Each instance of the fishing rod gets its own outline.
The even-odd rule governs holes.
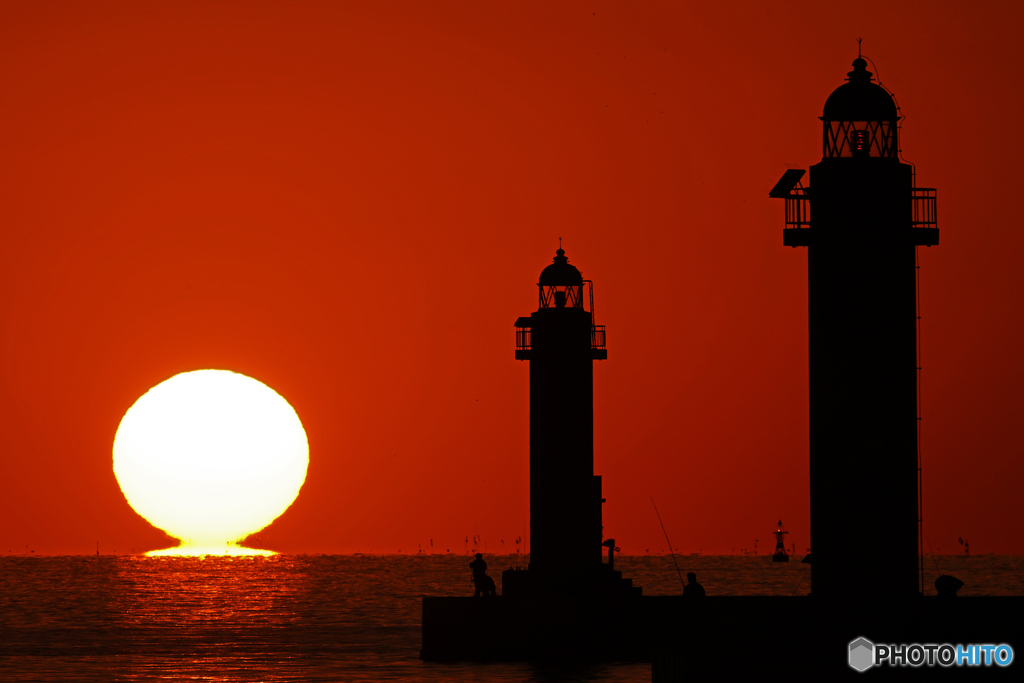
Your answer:
[[[791,594],[791,596],[795,595],[797,591],[799,589],[806,577],[806,573],[801,578],[800,582],[798,583],[796,587]]]
[[[685,590],[685,583],[683,580],[682,575],[674,554],[671,542],[668,537],[666,529],[656,505],[652,497],[650,497],[660,524],[669,547],[670,553],[676,568],[681,583]]]
[[[936,556],[930,544],[930,540],[925,535],[925,539],[928,545],[931,556],[936,568],[937,573],[941,575],[942,572],[938,565]]]

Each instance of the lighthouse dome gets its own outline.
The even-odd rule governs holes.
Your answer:
[[[583,279],[579,270],[568,262],[563,249],[559,248],[553,260],[554,262],[542,271],[538,284],[542,287],[582,287]]]
[[[896,106],[890,93],[872,80],[872,72],[866,70],[867,62],[859,56],[853,63],[854,70],[848,73],[848,82],[838,87],[828,98],[824,106],[822,121],[895,121],[899,118]]]

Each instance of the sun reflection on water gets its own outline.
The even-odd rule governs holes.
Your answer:
[[[247,548],[230,544],[220,547],[183,544],[175,547],[151,551],[144,554],[148,557],[193,557],[216,556],[242,557],[255,556],[275,556],[276,552],[268,550]]]

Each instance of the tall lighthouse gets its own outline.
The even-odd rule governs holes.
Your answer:
[[[558,248],[552,263],[542,270],[538,283],[538,310],[515,321],[517,345],[515,358],[530,361],[530,585],[533,590],[563,590],[569,586],[581,586],[597,579],[602,565],[602,505],[601,478],[594,475],[593,442],[593,361],[607,359],[604,326],[595,325],[593,286]]]
[[[903,599],[918,594],[918,540],[919,528],[917,248],[939,244],[935,216],[935,189],[915,188],[915,168],[899,159],[899,111],[890,92],[875,82],[865,60],[858,56],[848,77],[827,99],[823,113],[823,159],[811,168],[809,186],[802,185],[803,170],[788,170],[769,195],[786,200],[785,246],[807,247],[808,277],[812,595],[829,600]]]

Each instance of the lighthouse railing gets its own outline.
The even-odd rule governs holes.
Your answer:
[[[531,350],[531,328],[527,327],[517,327],[516,332],[516,346],[517,350]]]
[[[912,188],[912,227],[937,227],[937,190],[934,188]]]
[[[787,227],[797,228],[810,227],[811,223],[810,200],[806,189],[801,186],[793,189],[790,194],[785,196],[785,222]]]

